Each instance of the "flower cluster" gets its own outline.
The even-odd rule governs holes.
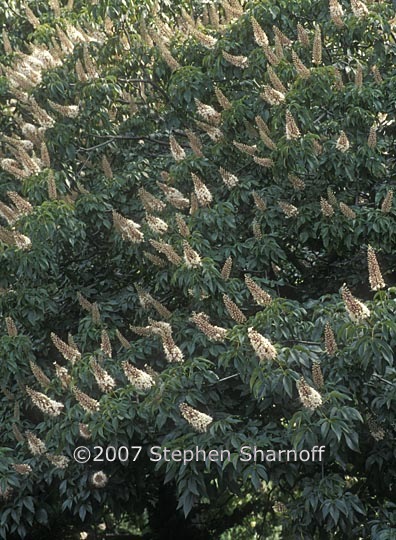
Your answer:
[[[326,351],[329,356],[332,356],[337,352],[338,348],[333,331],[331,327],[329,322],[326,322],[324,331],[325,347]]]
[[[189,204],[189,201],[180,191],[175,188],[161,182],[157,182],[157,184],[164,193],[167,200],[171,205],[178,209],[188,208]]]
[[[253,157],[254,162],[263,167],[268,168],[272,167],[274,166],[274,162],[272,159],[268,158],[263,158],[256,156]]]
[[[313,64],[318,65],[322,64],[322,47],[321,30],[319,25],[317,24],[315,27],[315,32],[313,46],[313,51],[312,60]]]
[[[245,275],[245,283],[257,304],[261,306],[265,306],[269,305],[272,301],[271,296],[251,279],[249,275]]]
[[[81,423],[79,423],[79,434],[82,438],[87,440],[91,439],[92,435],[87,424]]]
[[[341,28],[344,24],[342,18],[344,14],[343,9],[341,5],[338,1],[339,0],[329,0],[329,4],[330,16],[331,19],[337,27]]]
[[[377,441],[383,440],[385,437],[385,431],[378,423],[374,418],[372,414],[369,413],[367,416],[367,423],[371,436]]]
[[[145,391],[150,389],[155,383],[154,379],[147,373],[137,368],[126,361],[123,361],[121,364],[124,372],[127,378],[132,385],[139,390]]]
[[[350,145],[349,141],[344,131],[341,131],[336,143],[336,148],[342,152],[344,153],[349,149]]]
[[[302,376],[298,382],[297,380],[297,388],[301,402],[307,408],[313,410],[317,408],[322,405],[322,398],[320,394],[316,390],[309,386]]]
[[[216,97],[219,103],[222,108],[227,110],[232,108],[232,104],[231,103],[221,90],[216,85],[215,90]]]
[[[256,207],[262,212],[264,212],[267,208],[267,204],[257,192],[253,191],[252,194],[254,201]]]
[[[365,5],[363,1],[359,0],[351,0],[351,7],[354,15],[358,18],[359,18],[363,17],[369,13],[367,6]]]
[[[377,143],[377,138],[376,131],[377,133],[377,128],[376,124],[373,124],[370,128],[369,134],[367,142],[369,148],[373,149],[376,147]]]
[[[217,142],[223,138],[223,134],[221,130],[218,128],[204,122],[203,122],[196,120],[195,122],[198,127],[207,133],[210,138],[215,142]]]
[[[371,290],[376,291],[381,289],[386,286],[384,281],[382,275],[376,256],[374,249],[368,244],[367,256],[369,276],[369,279]]]
[[[272,360],[276,358],[277,352],[275,348],[268,339],[263,336],[252,328],[248,328],[248,336],[251,344],[257,355],[261,361],[268,360]]]
[[[59,379],[63,388],[66,389],[69,387],[72,380],[71,376],[69,375],[68,370],[64,367],[59,365],[55,362],[54,361],[55,370],[57,378]]]
[[[192,268],[198,267],[202,265],[201,258],[199,254],[194,250],[186,240],[183,241],[184,260],[187,267]]]
[[[192,313],[191,319],[202,332],[208,337],[210,341],[218,341],[223,342],[225,339],[227,331],[226,329],[213,325],[209,322],[209,318],[207,314],[200,312],[202,313]]]
[[[228,62],[235,66],[243,69],[247,67],[248,67],[249,63],[248,58],[245,56],[238,55],[236,56],[229,53],[225,51],[222,51],[223,58]]]
[[[63,455],[59,455],[48,453],[46,453],[45,456],[54,466],[61,469],[65,469],[69,464],[71,460],[67,457]]]
[[[247,319],[246,317],[243,313],[234,302],[230,299],[228,295],[224,294],[223,295],[223,301],[228,312],[231,318],[237,322],[239,324],[243,324]]]
[[[393,198],[393,190],[389,190],[386,195],[382,203],[381,208],[381,212],[384,213],[389,213],[392,208]]]
[[[232,268],[233,261],[231,256],[229,256],[226,260],[223,266],[221,271],[221,275],[224,280],[228,280],[230,276]]]
[[[301,134],[293,117],[289,110],[287,110],[286,113],[286,125],[285,129],[286,135],[286,139],[290,140],[293,139],[297,139],[301,137]]]
[[[165,356],[168,362],[173,363],[180,363],[184,361],[183,353],[180,349],[175,343],[172,336],[172,330],[171,325],[167,323],[162,321],[154,321],[150,320],[152,327],[152,332],[159,335],[162,341]]]
[[[324,380],[321,368],[320,363],[316,362],[313,362],[312,371],[312,379],[316,387],[320,389],[324,386]]]
[[[140,199],[144,208],[148,212],[160,212],[164,210],[167,205],[162,201],[147,191],[143,188],[139,188],[138,193]]]
[[[334,214],[334,210],[330,203],[325,199],[322,196],[320,199],[320,203],[322,214],[326,217],[332,217]]]
[[[112,391],[116,385],[115,380],[109,374],[106,370],[102,368],[96,360],[93,357],[90,361],[90,366],[94,375],[96,381],[98,385],[102,392],[106,392],[107,393]]]
[[[310,43],[308,34],[304,27],[298,21],[297,26],[297,34],[298,40],[303,46],[308,47]]]
[[[195,97],[195,102],[199,116],[205,121],[216,126],[218,126],[221,122],[221,114],[212,107],[203,103]]]
[[[108,481],[108,476],[102,471],[96,471],[91,475],[90,480],[91,483],[93,487],[98,488],[103,488],[107,485]]]
[[[268,46],[269,42],[268,38],[266,34],[257,21],[254,17],[251,17],[251,21],[255,40],[258,45],[261,46]]]
[[[299,190],[304,190],[306,186],[305,187],[305,182],[297,176],[292,174],[291,174],[287,176],[292,185],[294,189]]]
[[[194,430],[201,433],[206,432],[208,427],[213,421],[212,417],[193,408],[186,403],[180,403],[179,408],[180,412],[183,417]]]
[[[12,318],[13,317],[6,317],[5,320],[8,336],[12,337],[16,337],[18,335],[18,331],[14,321]]]
[[[175,217],[179,232],[184,238],[186,238],[190,236],[190,231],[188,226],[184,219],[184,218],[183,214],[177,213]]]
[[[289,203],[281,201],[279,201],[278,204],[281,209],[288,218],[294,217],[294,216],[298,215],[298,209],[293,205]]]
[[[98,401],[92,398],[77,388],[75,386],[73,389],[73,393],[75,397],[84,410],[90,413],[99,411],[100,407],[100,405]]]
[[[219,171],[223,181],[226,186],[230,189],[234,187],[238,184],[239,180],[236,176],[228,171],[221,167],[220,167]]]
[[[58,104],[50,100],[48,100],[48,102],[51,108],[63,116],[70,118],[75,118],[78,116],[79,112],[79,107],[76,105],[71,105],[67,106]]]
[[[32,469],[30,465],[21,463],[22,464],[12,464],[13,469],[19,474],[23,476],[27,476],[32,473]]]
[[[70,346],[62,340],[54,333],[49,334],[54,345],[64,358],[74,364],[75,361],[81,357],[81,354],[79,350],[75,348]]]
[[[186,132],[185,132],[189,142],[189,144],[192,150],[197,157],[203,157],[202,146],[199,136],[194,133],[190,130],[186,130]]]
[[[113,223],[115,228],[121,235],[124,240],[128,240],[133,243],[139,243],[143,241],[144,237],[143,233],[140,230],[140,225],[134,222],[130,219],[126,218],[114,210],[112,212],[113,219]]]
[[[45,443],[30,431],[26,431],[25,433],[27,441],[28,446],[30,451],[34,456],[43,454],[47,452],[47,449]]]
[[[342,202],[339,203],[340,210],[343,215],[349,219],[354,219],[356,218],[356,214],[349,206]]]
[[[352,295],[345,283],[341,289],[341,293],[345,306],[347,312],[350,318],[354,322],[360,322],[370,316],[370,310],[361,302]]]
[[[257,146],[255,145],[247,145],[243,143],[238,142],[234,140],[233,143],[233,144],[236,148],[242,152],[253,156],[257,151]]]
[[[305,66],[295,51],[292,51],[292,58],[294,66],[298,74],[301,78],[307,79],[310,77],[311,73],[309,69]]]
[[[213,199],[212,194],[200,178],[195,174],[191,172],[191,176],[193,181],[195,194],[197,198],[199,205],[203,207],[209,206]]]
[[[179,256],[171,245],[162,241],[157,241],[150,238],[149,242],[159,253],[163,253],[166,257],[168,261],[176,265],[180,265],[182,261],[181,257]]]
[[[101,332],[101,349],[105,355],[107,355],[110,359],[112,356],[112,348],[110,339],[108,334],[106,330],[104,328]]]
[[[284,93],[280,91],[275,89],[268,85],[264,85],[264,91],[259,95],[270,105],[278,105],[282,103],[285,99],[285,95]]]
[[[42,393],[34,390],[27,386],[26,387],[26,391],[32,400],[33,404],[35,405],[44,413],[54,417],[58,416],[62,411],[64,407],[63,403],[58,402],[49,398],[49,397]]]
[[[32,360],[30,360],[29,363],[32,372],[34,376],[41,386],[45,388],[49,386],[51,381],[50,380],[44,373],[40,367]]]

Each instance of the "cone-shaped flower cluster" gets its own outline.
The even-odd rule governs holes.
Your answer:
[[[96,360],[93,357],[90,362],[90,366],[94,375],[96,381],[98,385],[102,392],[106,392],[106,393],[110,392],[115,388],[116,384],[114,379],[109,374],[106,370],[102,368]]]
[[[251,17],[252,26],[255,40],[258,45],[261,46],[268,46],[269,42],[268,38],[266,34],[257,21],[254,17]]]
[[[286,139],[290,140],[293,139],[297,139],[301,137],[301,134],[293,117],[289,110],[287,110],[286,113],[286,129],[285,127],[286,135]]]
[[[48,387],[51,381],[50,380],[44,373],[41,369],[34,361],[30,360],[29,363],[32,372],[34,376],[41,386],[45,388]]]
[[[159,335],[162,341],[165,356],[168,362],[173,363],[173,362],[178,363],[184,362],[183,354],[179,347],[175,343],[172,336],[172,330],[171,325],[167,323],[162,321],[151,321],[152,327],[152,332]]]
[[[197,198],[199,205],[203,207],[209,206],[212,201],[213,197],[209,190],[200,178],[196,174],[192,173],[191,174],[194,186],[195,194]]]
[[[132,385],[139,390],[145,391],[150,389],[155,383],[154,379],[149,374],[144,371],[137,368],[126,361],[122,361],[122,367],[124,372],[127,378]]]
[[[324,333],[325,343],[325,347],[326,351],[329,356],[332,356],[337,352],[338,348],[333,331],[331,327],[329,322],[326,322]]]
[[[322,197],[320,199],[320,203],[322,214],[326,217],[332,217],[334,214],[334,210],[327,200]]]
[[[170,148],[172,155],[175,160],[176,161],[180,161],[184,159],[185,159],[186,155],[184,150],[183,149],[176,140],[174,136],[172,134],[169,138],[170,144]]]
[[[249,275],[245,275],[245,283],[257,304],[261,306],[265,306],[269,305],[272,301],[271,296],[251,279]]]
[[[226,186],[230,189],[234,187],[238,184],[239,180],[236,176],[228,171],[221,167],[220,167],[219,171],[223,181]]]
[[[313,410],[317,408],[322,405],[322,398],[320,394],[316,390],[309,386],[302,376],[298,382],[297,380],[297,388],[301,402],[307,408]]]
[[[77,388],[75,386],[73,389],[73,393],[75,397],[79,403],[83,408],[85,411],[90,413],[99,411],[100,407],[100,405],[98,401],[92,398]]]
[[[228,312],[232,319],[236,321],[239,324],[243,324],[247,319],[245,315],[243,313],[234,302],[230,299],[228,295],[224,294],[223,295],[223,301]]]
[[[54,361],[55,373],[56,371],[56,376],[61,382],[63,388],[66,389],[68,388],[72,380],[71,376],[69,375],[68,370],[64,367],[59,365],[55,362]]]
[[[197,109],[198,114],[200,115],[202,119],[210,124],[217,126],[221,123],[221,114],[212,107],[203,103],[195,97],[195,102]]]
[[[322,64],[322,45],[321,30],[319,25],[317,24],[315,27],[315,32],[313,46],[313,53],[312,60],[313,64],[318,65]]]
[[[238,55],[236,56],[229,53],[225,51],[222,51],[223,58],[228,62],[235,66],[243,69],[247,67],[248,67],[249,63],[248,58],[245,56]]]
[[[316,362],[314,362],[312,368],[312,379],[315,385],[318,389],[322,388],[324,385],[324,380],[321,368],[320,363]]]
[[[233,261],[231,256],[229,256],[226,260],[223,266],[221,271],[221,275],[224,280],[228,280],[230,276],[232,268]]]
[[[184,260],[187,267],[192,268],[198,267],[202,265],[201,258],[199,254],[192,248],[186,240],[183,241]]]
[[[354,219],[356,218],[356,214],[349,206],[342,202],[340,202],[339,206],[342,214],[349,219]]]
[[[44,413],[54,417],[58,416],[62,411],[64,407],[63,403],[58,402],[49,398],[49,397],[42,393],[34,390],[27,386],[26,387],[26,392],[30,397],[34,405],[35,405]]]
[[[51,339],[54,345],[64,358],[74,364],[75,361],[81,357],[81,354],[79,350],[75,348],[70,346],[58,337],[55,333],[51,333]]]
[[[263,336],[252,328],[248,328],[248,336],[251,344],[257,355],[261,361],[272,360],[276,358],[277,352],[275,348],[268,339]]]
[[[386,286],[384,281],[382,275],[376,256],[374,249],[368,244],[367,256],[370,286],[372,291],[376,291],[381,289]]]
[[[26,436],[27,442],[29,449],[34,456],[44,454],[47,450],[45,443],[31,432],[27,431],[25,434]]]
[[[143,233],[140,230],[140,225],[134,222],[130,219],[126,218],[114,210],[112,212],[113,217],[113,221],[115,229],[119,232],[124,240],[128,240],[133,243],[139,243],[143,241],[144,237]]]
[[[191,319],[202,332],[208,337],[210,341],[218,341],[223,342],[225,339],[227,331],[226,329],[213,325],[209,321],[209,317],[204,313],[192,313]]]
[[[344,131],[341,131],[336,143],[336,148],[339,150],[344,153],[345,152],[349,149],[350,145],[349,141]]]
[[[212,417],[193,408],[186,403],[180,403],[179,408],[180,412],[183,417],[194,430],[201,433],[206,432],[208,427],[213,421]]]
[[[370,310],[361,302],[353,296],[346,285],[347,284],[343,284],[341,291],[342,297],[348,314],[350,318],[353,322],[360,322],[370,316]]]
[[[393,190],[389,190],[386,195],[382,203],[381,208],[381,212],[384,213],[389,213],[392,208],[393,198]]]

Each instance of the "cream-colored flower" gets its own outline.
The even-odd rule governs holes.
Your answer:
[[[275,348],[268,339],[263,336],[252,328],[248,328],[248,336],[251,344],[257,355],[261,361],[272,360],[276,358],[277,352]]]

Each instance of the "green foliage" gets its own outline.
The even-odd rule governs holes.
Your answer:
[[[181,4],[162,2],[160,12],[149,2],[98,2],[88,6],[76,0],[73,7],[44,2],[28,3],[40,23],[34,24],[25,9],[9,1],[0,10],[0,22],[7,30],[12,50],[1,55],[0,308],[1,315],[0,360],[1,396],[0,539],[66,537],[76,531],[99,531],[97,524],[105,521],[108,531],[122,533],[126,527],[146,539],[185,538],[217,538],[392,539],[396,529],[394,446],[396,397],[394,351],[396,347],[394,247],[395,212],[392,194],[395,184],[395,32],[394,13],[389,3],[370,3],[366,15],[357,15],[345,1],[342,27],[330,18],[328,2],[251,1],[241,10],[237,2],[219,5],[220,27],[205,4],[192,5],[200,21],[193,27]],[[324,461],[241,460],[241,448],[307,451],[325,446]],[[180,450],[228,450],[231,459],[199,461],[153,460],[152,447]],[[130,448],[130,459],[96,460],[97,447]],[[268,36],[270,53],[280,56],[270,71],[269,51],[255,43],[252,16]],[[312,63],[315,22],[321,27],[322,62]],[[92,459],[84,465],[73,460],[73,451],[84,444],[92,451]],[[376,252],[386,286],[373,283],[380,273],[366,253],[370,244]],[[276,104],[269,105],[268,86],[286,89]],[[59,415],[51,414],[50,403],[30,389],[64,405]],[[262,350],[252,338],[251,328],[270,341]],[[309,70],[309,78],[297,69],[292,50]],[[33,434],[46,444],[45,452],[35,451]],[[181,403],[199,411],[198,418],[182,412]],[[297,22],[305,29],[308,44],[298,35]],[[99,470],[107,475],[103,485],[94,479]],[[292,41],[280,46],[279,30]],[[21,463],[32,468],[29,474],[21,474]],[[224,52],[247,60],[228,60]],[[355,296],[347,297],[345,282]]]

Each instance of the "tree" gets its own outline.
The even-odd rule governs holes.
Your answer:
[[[19,8],[10,1],[0,14],[3,26],[1,148],[1,310],[4,322],[0,346],[2,443],[0,537],[44,537],[46,530],[96,530],[102,520],[114,531],[126,515],[138,537],[155,538],[260,538],[391,538],[395,535],[396,512],[391,493],[395,482],[394,451],[395,372],[392,359],[396,341],[393,235],[396,229],[394,204],[395,58],[394,13],[389,3],[283,2],[224,3],[193,6],[194,14],[181,7],[100,2],[91,6],[36,3]],[[83,445],[93,453],[86,465],[73,460],[74,450]],[[196,451],[224,451],[225,459],[202,459]],[[268,452],[266,460],[254,459],[254,448]]]

